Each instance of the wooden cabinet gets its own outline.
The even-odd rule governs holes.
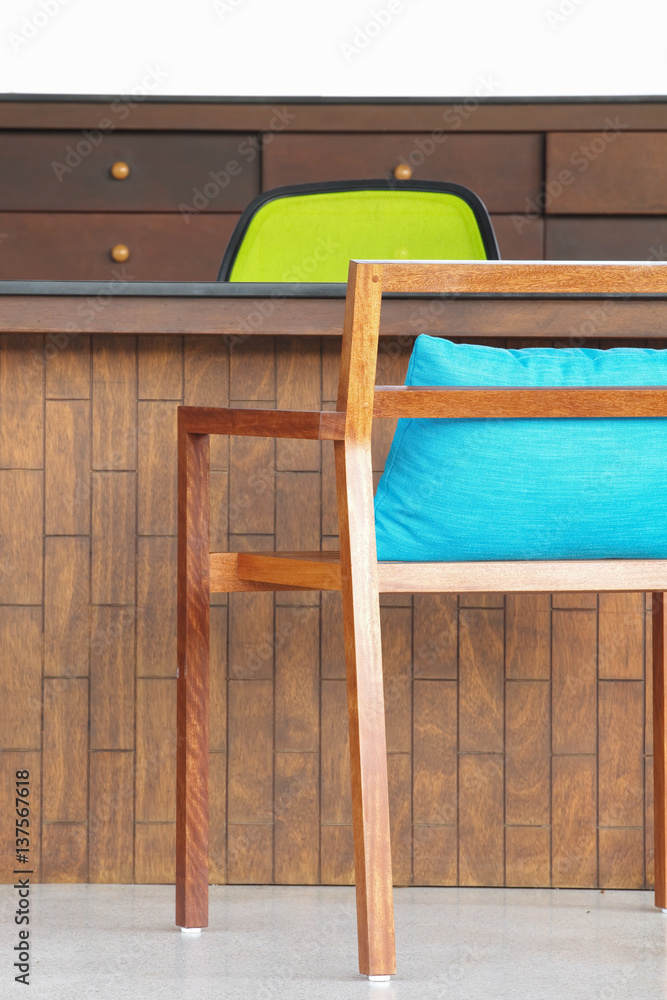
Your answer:
[[[415,179],[440,180],[461,183],[473,189],[481,198],[490,212],[525,212],[526,204],[538,197],[542,178],[542,136],[538,134],[454,134],[436,131],[429,133],[401,133],[385,135],[331,134],[282,134],[273,137],[263,156],[263,189],[289,184],[317,181],[393,177],[396,166],[408,164]]]
[[[222,254],[238,218],[238,213],[203,213],[184,217],[179,214],[120,213],[2,212],[0,216],[0,233],[4,234],[4,246],[0,244],[0,273],[3,279],[72,280],[217,280]],[[125,247],[129,255],[125,260],[113,260],[112,249],[116,247]]]

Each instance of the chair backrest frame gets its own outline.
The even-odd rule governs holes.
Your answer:
[[[317,194],[354,192],[359,191],[407,191],[449,194],[460,198],[472,211],[478,226],[488,260],[500,260],[500,255],[496,238],[488,211],[480,198],[469,188],[452,182],[421,180],[398,181],[393,179],[378,179],[320,182],[278,187],[262,193],[250,202],[239,218],[223,256],[217,281],[230,281],[233,268],[244,239],[254,218],[263,207],[276,199]]]

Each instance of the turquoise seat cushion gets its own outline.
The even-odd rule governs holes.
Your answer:
[[[375,499],[377,551],[379,560],[428,561],[667,558],[667,418],[538,419],[421,419],[400,419]],[[667,351],[627,348],[606,350],[535,348],[508,350],[476,345],[456,345],[446,340],[422,335],[415,342],[406,380],[409,386],[640,386],[667,385]]]

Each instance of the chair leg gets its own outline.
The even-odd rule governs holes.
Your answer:
[[[357,919],[360,972],[366,976],[384,978],[395,973],[395,949],[387,768],[379,602],[372,515],[372,491],[370,497],[371,552],[363,525],[357,524],[350,530],[345,509],[339,518],[350,745]],[[353,478],[343,450],[337,443],[336,453],[339,502],[344,509],[346,499],[355,502],[347,495],[346,480],[360,482],[362,473],[358,468]]]
[[[653,729],[654,755],[654,844],[655,866],[655,906],[667,911],[667,796],[666,791],[667,769],[666,717],[667,711],[667,691],[665,681],[665,660],[667,653],[667,616],[665,610],[665,593],[659,592],[653,594],[652,608],[653,612]]]
[[[209,436],[179,433],[179,491],[177,745],[176,885],[176,925],[190,931],[208,926],[208,854],[209,636]]]

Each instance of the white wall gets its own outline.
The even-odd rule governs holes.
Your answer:
[[[60,0],[0,0],[0,92],[196,95],[449,96],[639,95],[667,93],[667,58],[665,47],[667,0],[390,0]]]

